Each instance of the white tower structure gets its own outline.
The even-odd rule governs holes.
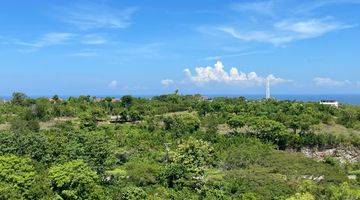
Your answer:
[[[266,78],[266,99],[270,99],[271,98],[270,89],[270,79],[268,78]]]

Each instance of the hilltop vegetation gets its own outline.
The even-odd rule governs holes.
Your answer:
[[[63,100],[56,96],[50,99],[44,98],[32,99],[21,93],[14,93],[11,101],[0,104],[0,199],[250,199],[325,199],[360,199],[360,166],[360,162],[340,162],[332,157],[326,157],[321,161],[306,157],[298,151],[305,147],[322,149],[348,147],[360,150],[360,106],[342,105],[339,109],[315,103],[268,100],[250,101],[243,98],[218,98],[207,100],[198,95],[180,95],[176,93],[158,96],[148,99],[124,96],[118,101],[110,97],[100,99],[88,96],[73,97]],[[349,175],[356,178],[349,179]]]

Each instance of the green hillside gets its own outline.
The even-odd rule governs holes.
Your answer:
[[[341,105],[339,109],[314,102],[302,102],[267,100],[251,101],[244,98],[223,98],[205,99],[198,95],[180,95],[176,93],[158,96],[148,99],[125,96],[119,100],[109,97],[101,99],[89,96],[72,97],[64,100],[55,95],[52,99],[42,98],[32,99],[21,93],[14,93],[12,100],[0,104],[0,199],[247,199],[325,199],[360,199],[360,165],[359,161],[360,139],[360,106]],[[356,154],[352,161],[340,162],[338,158],[325,155],[322,159],[308,158],[300,151],[304,148],[321,150],[332,149],[352,149]]]

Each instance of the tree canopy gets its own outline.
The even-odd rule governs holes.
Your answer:
[[[120,98],[108,97],[101,98],[85,95],[77,97],[61,98],[56,95],[51,98],[31,98],[22,93],[14,93],[11,100],[0,104],[0,199],[180,199],[320,199],[343,199],[347,200],[360,199],[360,167],[358,154],[360,146],[360,107],[352,105],[341,105],[338,109],[315,102],[283,101],[271,100],[250,100],[243,98],[204,98],[200,95],[181,95],[178,91],[171,94],[156,96],[149,98],[140,98],[127,95]]]

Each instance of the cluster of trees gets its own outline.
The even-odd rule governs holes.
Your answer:
[[[0,126],[0,199],[290,199],[360,199],[360,178],[348,179],[348,175],[360,175],[360,162],[341,164],[331,156],[322,161],[307,158],[300,153],[292,153],[283,150],[287,148],[310,146],[334,147],[340,145],[351,145],[359,149],[359,136],[348,135],[343,138],[329,134],[320,134],[315,132],[313,127],[318,124],[341,125],[355,131],[359,122],[359,107],[345,105],[338,109],[313,103],[267,100],[269,101],[249,101],[243,98],[220,98],[205,100],[199,95],[182,96],[175,92],[174,94],[158,96],[151,99],[145,99],[126,96],[117,101],[110,97],[99,99],[88,96],[73,97],[63,100],[56,96],[50,99],[44,98],[32,99],[21,93],[15,93],[11,101],[0,104],[0,124],[9,126]],[[110,116],[120,116],[121,120],[109,124]]]

